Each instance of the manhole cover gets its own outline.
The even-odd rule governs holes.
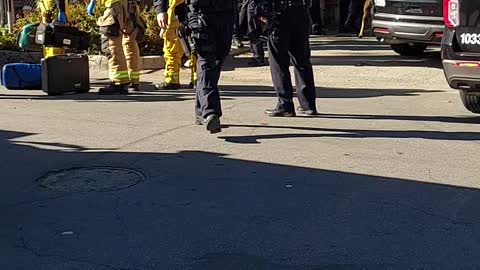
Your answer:
[[[72,168],[48,173],[37,180],[40,186],[41,187],[57,191],[80,192],[101,192],[124,189],[131,187],[139,183],[144,181],[144,176],[139,172],[134,170],[122,168],[102,167],[92,167],[88,168]]]

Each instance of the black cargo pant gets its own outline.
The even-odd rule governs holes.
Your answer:
[[[244,22],[244,26],[246,29],[247,35],[249,36],[250,42],[251,51],[255,60],[260,61],[264,61],[265,54],[264,49],[264,41],[257,39],[252,38],[251,32],[254,31],[254,26],[253,22],[257,15],[257,7],[258,3],[254,0],[243,0],[242,6],[240,12],[240,22]]]
[[[240,13],[242,5],[242,1],[244,0],[233,0],[233,9],[234,7],[233,14],[234,18],[233,29],[233,38],[242,39],[243,32],[241,28]]]
[[[270,67],[273,84],[278,97],[277,109],[290,111],[294,111],[293,96],[293,88],[289,68],[291,62],[293,62],[296,85],[297,96],[301,107],[306,110],[316,110],[316,95],[312,65],[310,59],[311,54],[309,42],[309,36],[311,25],[311,21],[309,11],[307,7],[289,7],[280,15],[278,25],[269,38],[268,42]]]
[[[310,11],[313,23],[316,24],[317,24],[321,27],[322,27],[321,8],[320,1],[318,0],[312,2],[312,6],[310,9]]]
[[[361,21],[363,14],[363,7],[365,3],[365,0],[350,0],[350,3],[348,11],[348,16],[345,23],[344,27],[352,29],[356,31],[360,30],[361,25]]]
[[[232,12],[226,12],[222,13],[208,14],[205,16],[206,30],[205,28],[206,37],[202,39],[197,39],[197,76],[196,95],[195,110],[197,115],[201,115],[204,118],[211,114],[216,114],[220,117],[222,113],[218,84],[223,63],[231,48],[233,27],[233,16]]]

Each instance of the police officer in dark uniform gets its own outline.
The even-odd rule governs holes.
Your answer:
[[[243,43],[242,42],[243,36],[243,32],[241,28],[241,24],[240,22],[241,18],[240,14],[242,5],[242,0],[233,0],[233,11],[234,15],[233,34],[232,45],[232,49],[239,49],[244,47]]]
[[[248,63],[249,66],[266,66],[265,57],[264,46],[265,42],[259,38],[257,31],[257,27],[258,7],[262,3],[257,0],[243,0],[243,1],[240,13],[240,20],[242,23],[241,25],[245,31],[250,40],[250,46],[253,57]]]
[[[231,48],[233,32],[233,0],[186,0],[186,19],[188,23],[188,27],[192,32],[192,36],[195,42],[197,57],[197,77],[195,110],[196,114],[196,123],[205,125],[207,129],[211,134],[221,132],[221,127],[220,118],[222,114],[221,104],[218,86],[222,65]],[[168,4],[168,0],[155,0],[154,5],[157,12],[157,20],[161,28],[165,28],[168,21],[167,12]]]
[[[278,97],[277,106],[273,109],[264,111],[267,116],[276,117],[292,117],[296,115],[293,99],[293,90],[289,67],[291,62],[293,63],[295,76],[297,97],[300,105],[297,109],[298,113],[309,115],[313,115],[317,114],[316,103],[316,96],[313,71],[312,65],[310,60],[311,52],[309,42],[309,36],[311,28],[311,20],[309,9],[311,5],[310,0],[272,0],[274,4],[273,8],[276,15],[274,20],[273,31],[269,36],[268,44],[270,68],[273,84]]]

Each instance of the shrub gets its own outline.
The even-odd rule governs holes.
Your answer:
[[[100,45],[101,43],[99,30],[96,24],[97,17],[102,14],[103,14],[104,8],[98,5],[95,11],[97,16],[94,17],[90,16],[86,14],[86,8],[85,4],[76,4],[70,6],[71,10],[71,19],[73,26],[77,27],[81,30],[90,33],[91,39],[89,54],[101,54]],[[144,39],[140,44],[140,50],[142,55],[163,55],[163,41],[159,36],[160,30],[156,22],[156,16],[153,11],[143,10],[141,14],[147,25],[147,30]],[[40,12],[35,12],[24,18],[18,19],[15,23],[13,29],[13,33],[8,33],[5,28],[0,28],[0,50],[18,50],[16,43],[17,36],[23,26],[30,23],[37,23],[41,21]]]
[[[18,48],[16,44],[16,36],[8,33],[8,29],[6,28],[0,27],[0,49],[7,50],[18,50]]]
[[[141,52],[145,55],[163,55],[163,39],[159,37],[160,32],[160,28],[157,23],[156,17],[156,13],[153,11],[142,11],[142,17],[145,21],[147,25],[147,28],[144,39],[140,44]]]

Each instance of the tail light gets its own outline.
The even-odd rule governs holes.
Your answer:
[[[457,27],[460,23],[459,21],[460,19],[460,7],[459,0],[444,0],[443,4],[443,8],[444,14],[443,13],[445,25],[449,28]]]
[[[478,62],[455,62],[453,65],[456,67],[460,67],[475,68],[480,68],[480,63]]]
[[[386,28],[374,28],[373,32],[374,31],[376,33],[389,34],[390,32],[391,31]]]

